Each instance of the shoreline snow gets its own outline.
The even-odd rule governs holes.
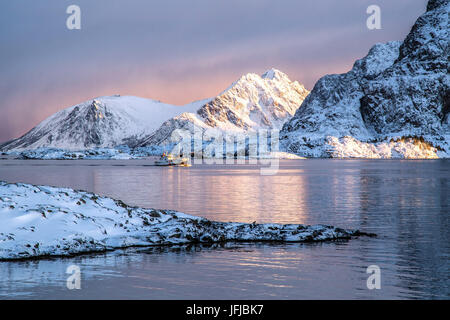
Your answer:
[[[238,155],[235,159],[256,159],[263,160],[268,159],[291,160],[318,159],[413,159],[419,160],[432,159],[450,159],[450,152],[435,146],[427,141],[414,141],[414,139],[405,139],[401,137],[397,137],[378,142],[368,142],[362,141],[350,136],[339,138],[330,136],[325,140],[320,153],[316,154],[307,153],[306,155],[280,151],[267,153],[252,157]],[[32,150],[26,150],[18,152],[3,152],[0,159],[21,160],[127,160],[146,159],[152,157],[160,156],[163,152],[167,152],[165,148],[158,146],[133,149],[125,148],[104,148],[74,151],[50,148],[50,149],[43,148]],[[214,159],[207,156],[207,154],[203,154],[203,159]]]
[[[177,245],[193,243],[253,242],[260,241],[283,242],[310,242],[346,239],[359,236],[373,236],[358,230],[343,229],[325,225],[273,224],[240,223],[234,222],[218,222],[170,210],[146,209],[127,205],[121,201],[87,192],[64,188],[41,186],[19,183],[13,184],[0,181],[0,260],[18,260],[57,256],[71,256],[84,253],[103,252],[127,247],[148,246]]]
[[[26,150],[19,152],[4,152],[3,155],[9,157],[9,159],[24,160],[124,160],[147,159],[145,158],[160,156],[163,152],[167,152],[164,147],[155,146],[153,147],[143,147],[134,149],[126,148],[104,148],[85,150],[73,151],[61,149],[49,149],[43,148],[32,150]],[[269,152],[255,156],[246,156],[240,155],[231,157],[239,160],[246,159],[259,159],[263,160],[270,159],[293,159],[297,160],[306,158],[291,153],[283,152]],[[208,159],[216,159],[213,157],[208,157],[207,153],[203,154],[203,158]]]

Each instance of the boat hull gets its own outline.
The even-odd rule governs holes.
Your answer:
[[[184,158],[181,159],[173,159],[165,160],[167,159],[161,160],[155,160],[154,166],[190,166],[188,159]]]

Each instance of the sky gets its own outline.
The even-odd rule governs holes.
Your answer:
[[[179,105],[217,95],[243,74],[251,72],[261,74],[272,67],[278,69],[311,89],[319,78],[327,74],[348,72],[356,59],[362,58],[375,43],[404,39],[415,21],[425,10],[427,0],[172,0],[1,0],[0,8],[0,142],[18,137],[55,112],[98,96],[117,94],[139,96]],[[67,7],[74,4],[81,8],[81,30],[70,30],[66,28]],[[368,5],[378,5],[381,10],[381,30],[369,30],[365,23],[369,16],[366,12]]]

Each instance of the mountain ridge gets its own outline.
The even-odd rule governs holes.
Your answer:
[[[115,95],[98,97],[64,109],[50,116],[19,138],[8,141],[0,145],[0,150],[6,151],[45,148],[58,148],[74,150],[109,147],[129,143],[154,130],[166,119],[186,111],[193,111],[208,100],[201,100],[182,106],[174,106],[154,100],[130,96]]]
[[[242,76],[221,93],[202,106],[194,113],[184,113],[168,120],[162,124],[160,128],[135,145],[139,147],[154,145],[171,144],[171,133],[178,129],[183,129],[193,132],[194,126],[201,130],[213,130],[225,132],[232,134],[240,133],[262,129],[280,129],[284,122],[292,116],[310,92],[305,87],[296,81],[291,81],[287,75],[276,69],[272,68],[265,72],[261,76],[254,73],[249,73]]]
[[[0,144],[0,151],[16,151],[43,148],[52,148],[72,150],[83,150],[97,148],[112,148],[120,145],[137,146],[143,144],[158,131],[169,135],[167,125],[170,123],[184,121],[195,123],[201,127],[219,127],[224,130],[247,130],[251,127],[280,127],[287,117],[292,116],[309,91],[296,81],[292,81],[283,73],[275,69],[270,69],[261,76],[253,73],[243,75],[229,87],[215,97],[197,101],[181,106],[174,106],[154,100],[130,96],[108,96],[95,98],[62,110],[50,116],[19,138]]]

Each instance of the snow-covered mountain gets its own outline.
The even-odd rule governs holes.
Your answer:
[[[72,150],[112,147],[123,144],[128,144],[145,136],[157,129],[164,121],[181,113],[194,111],[209,100],[198,101],[184,106],[177,106],[165,104],[157,101],[130,96],[122,96],[116,95],[96,98],[58,112],[43,121],[23,136],[0,146],[1,151],[43,148],[58,148]]]
[[[160,128],[140,142],[137,146],[160,145],[170,143],[171,134],[177,129],[185,129],[191,131],[194,125],[202,130],[213,129],[231,133],[253,131],[260,129],[281,129],[283,123],[292,117],[297,109],[309,93],[307,89],[296,81],[291,81],[287,75],[275,69],[271,69],[260,76],[253,73],[244,75],[223,92],[199,108],[195,113],[187,112],[172,118],[163,123]]]
[[[198,101],[182,106],[169,105],[153,100],[129,96],[112,96],[96,98],[58,112],[48,118],[21,137],[0,145],[1,151],[17,151],[44,148],[52,148],[68,150],[83,150],[97,148],[110,148],[119,145],[139,146],[161,144],[172,131],[178,127],[193,123],[203,128],[219,128],[223,130],[239,130],[243,131],[260,128],[281,128],[282,124],[293,115],[309,92],[297,82],[290,81],[286,75],[275,69],[271,69],[262,75],[246,74],[215,98]]]
[[[449,52],[448,18],[450,10],[449,0],[429,0],[426,12],[417,20],[404,41],[375,45],[365,58],[357,61],[349,73],[338,75],[328,75],[320,79],[293,118],[286,122],[280,135],[281,145],[288,151],[308,156],[371,157],[392,157],[409,153],[401,148],[418,148],[424,152],[414,153],[416,157],[428,157],[428,152],[437,155],[449,155],[450,131]]]
[[[215,141],[214,132],[223,133],[233,141],[233,134],[250,133],[262,129],[280,129],[281,150],[305,156],[320,157],[360,157],[381,158],[398,157],[425,158],[450,157],[450,131],[449,26],[450,0],[429,0],[425,14],[419,17],[404,41],[395,41],[373,46],[367,56],[355,62],[352,70],[345,74],[325,76],[318,81],[311,93],[296,81],[292,81],[280,71],[272,69],[260,76],[252,73],[244,75],[216,97],[179,107],[137,97],[101,97],[56,113],[23,136],[0,146],[3,151],[38,148],[83,149],[111,147],[124,144],[132,147],[164,146],[173,143],[172,137],[177,128],[192,131],[194,127],[203,129],[203,138],[210,136],[208,142]],[[248,147],[257,140],[248,138]]]
[[[201,107],[197,112],[198,117],[207,125],[227,130],[233,130],[240,129],[245,130],[263,128],[280,128],[286,120],[292,116],[309,93],[304,87],[296,81],[292,81],[283,73],[275,69],[270,69],[261,76],[251,73],[244,75],[218,96],[211,101]]]

